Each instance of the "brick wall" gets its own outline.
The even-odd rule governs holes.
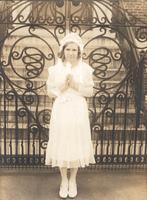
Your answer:
[[[147,23],[147,0],[122,0],[125,8],[126,9],[133,15],[134,15]]]

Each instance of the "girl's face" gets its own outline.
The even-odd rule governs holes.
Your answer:
[[[78,57],[78,53],[79,49],[77,44],[75,43],[71,43],[67,44],[67,45],[64,50],[65,61],[68,62],[73,62],[77,61]]]

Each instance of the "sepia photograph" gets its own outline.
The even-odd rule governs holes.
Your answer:
[[[147,200],[147,194],[147,0],[0,0],[0,200],[56,200],[60,199],[91,200]]]

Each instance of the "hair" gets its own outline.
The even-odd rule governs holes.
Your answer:
[[[63,63],[65,59],[64,51],[65,49],[68,46],[68,44],[70,44],[75,42],[68,42],[63,46],[62,50],[60,52],[58,52],[58,56],[62,60]],[[77,58],[80,59],[82,55],[81,50],[80,50],[80,47],[77,45],[78,46],[78,57]],[[76,43],[77,44],[77,43]]]

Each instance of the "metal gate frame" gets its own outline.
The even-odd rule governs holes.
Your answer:
[[[93,143],[95,150],[96,165],[124,165],[126,166],[137,165],[141,166],[147,163],[147,144],[146,99],[147,89],[145,86],[146,68],[147,36],[147,24],[133,16],[124,9],[121,1],[97,0],[77,1],[79,0],[59,0],[55,1],[51,0],[28,0],[24,1],[1,1],[0,20],[1,29],[0,50],[0,107],[1,111],[0,130],[0,166],[44,166],[45,151],[48,138],[48,127],[52,102],[46,95],[45,78],[47,67],[54,64],[61,38],[69,31],[78,32],[84,42],[85,52],[82,59],[94,68],[95,92],[93,98],[87,98],[89,105],[89,113],[91,124],[91,128]]]

